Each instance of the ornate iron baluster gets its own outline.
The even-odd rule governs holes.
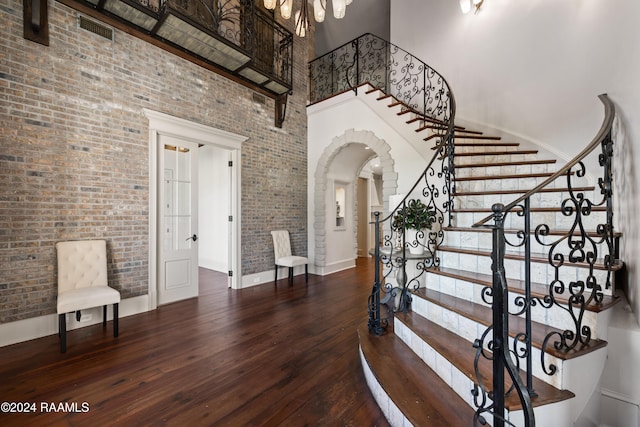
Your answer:
[[[505,249],[506,243],[504,232],[504,222],[505,216],[504,205],[495,203],[492,207],[494,222],[492,229],[492,288],[486,288],[483,292],[483,299],[492,306],[493,324],[486,329],[481,338],[475,341],[476,355],[474,363],[476,379],[472,393],[477,408],[474,418],[474,425],[487,424],[487,415],[492,417],[494,427],[502,427],[513,424],[505,418],[505,395],[515,389],[521,402],[526,427],[535,427],[535,419],[528,389],[521,379],[518,367],[513,363],[512,354],[517,351],[514,343],[514,351],[509,350],[509,295],[504,266]],[[487,392],[480,372],[479,365],[481,358],[491,360],[493,369],[492,390]],[[511,390],[505,390],[505,369],[512,381],[512,386]],[[486,341],[491,333],[491,341]],[[517,354],[513,355],[517,361]]]
[[[380,238],[380,212],[375,212],[375,233],[374,231],[376,245],[374,250],[375,261],[374,286],[368,302],[369,312],[368,330],[376,335],[382,335],[387,326],[387,319],[381,319],[380,306],[381,299],[380,298],[381,288],[380,267],[381,269],[380,258],[380,247],[378,243]]]

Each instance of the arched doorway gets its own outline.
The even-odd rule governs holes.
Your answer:
[[[315,175],[315,200],[314,215],[315,267],[319,274],[326,274],[353,266],[357,256],[358,208],[363,209],[357,205],[357,187],[358,179],[363,169],[372,158],[378,157],[382,176],[382,202],[387,212],[389,195],[397,193],[397,176],[394,166],[394,161],[390,154],[391,147],[384,140],[379,138],[372,131],[358,131],[351,129],[333,139],[331,143],[324,151],[317,164]],[[341,207],[345,225],[339,224],[337,210],[340,200],[336,201],[336,195],[340,196],[343,190],[345,207]]]

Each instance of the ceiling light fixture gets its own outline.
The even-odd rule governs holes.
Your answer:
[[[301,37],[305,37],[309,27],[309,23],[308,0],[301,0],[301,7],[294,13],[295,29],[296,34]],[[293,0],[263,0],[265,9],[274,10],[279,6],[281,17],[286,20],[290,18],[293,10]],[[332,6],[333,14],[336,19],[342,19],[345,15],[347,6],[352,3],[352,0],[332,0]],[[324,20],[327,8],[327,0],[313,0],[314,18],[316,22],[323,22]]]
[[[478,13],[484,1],[485,0],[460,0],[460,7],[462,11],[463,15],[469,13],[473,8],[474,10],[474,14]]]

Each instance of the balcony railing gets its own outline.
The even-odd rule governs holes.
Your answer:
[[[449,124],[452,120],[453,107],[451,103],[450,90],[444,78],[435,70],[411,54],[395,45],[372,34],[365,34],[308,63],[309,65],[309,102],[314,103],[339,93],[356,88],[362,84],[368,83],[400,101],[404,106],[427,120],[432,120],[439,137],[444,136],[449,130]]]
[[[292,90],[293,44],[292,33],[274,21],[273,17],[258,8],[253,0],[61,0],[66,4],[107,22],[124,24],[132,34],[152,38],[160,47],[169,47],[196,62],[203,61],[236,77],[254,87],[259,87],[272,97],[281,99]]]

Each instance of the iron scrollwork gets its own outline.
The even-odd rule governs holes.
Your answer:
[[[544,337],[539,354],[542,372],[553,376],[559,369],[546,356],[552,347],[554,352],[566,353],[581,346],[589,346],[593,332],[584,319],[588,306],[602,303],[605,289],[612,289],[612,273],[621,263],[616,259],[617,249],[613,226],[612,201],[612,176],[611,165],[613,153],[611,134],[613,107],[604,94],[601,98],[605,106],[605,120],[599,134],[581,154],[545,181],[510,204],[494,211],[494,237],[492,255],[494,266],[494,284],[492,288],[485,288],[482,293],[483,300],[494,309],[494,324],[475,342],[476,362],[484,358],[494,362],[493,374],[507,370],[514,381],[512,388],[517,391],[524,405],[536,395],[532,385],[533,355],[531,348],[532,308],[537,306],[549,310],[560,310],[568,315],[572,327],[550,332]],[[553,225],[540,220],[534,227],[535,212],[530,206],[531,197],[561,178],[566,178],[566,195],[560,207],[561,220]],[[525,261],[524,279],[525,293],[513,299],[511,314],[508,304],[497,303],[497,295],[504,291],[504,301],[509,301],[504,268],[505,246],[520,249]],[[500,397],[506,392],[495,384],[492,392],[487,392],[477,369],[477,382],[472,392],[477,406],[475,423],[484,424],[486,414],[492,414],[495,425],[511,424],[503,418],[504,410]],[[504,334],[508,333],[508,315],[524,316],[527,331],[514,333],[510,357],[505,350],[500,352],[506,363],[515,362],[513,373],[506,365],[504,369],[496,365],[496,345],[499,312],[504,313]],[[531,269],[533,244],[545,251],[549,270],[546,295],[531,296],[532,274]],[[590,199],[588,186],[582,182],[588,177],[585,158],[599,146],[602,150],[597,159],[603,174],[598,180],[598,187],[601,198],[595,202],[597,191]],[[510,241],[503,236],[506,217],[521,218],[522,224],[516,228],[517,241]],[[526,363],[526,386],[518,373],[521,363]],[[473,226],[487,228],[488,217]],[[525,425],[530,426],[536,419],[525,417]],[[598,222],[597,212],[604,212],[604,221]],[[564,226],[568,230],[558,234],[558,229]],[[493,341],[487,339],[493,330]],[[501,340],[507,340],[509,336],[503,335]]]
[[[453,98],[446,80],[430,66],[397,46],[371,34],[365,34],[314,60],[309,63],[309,102],[314,103],[366,83],[392,96],[402,104],[404,108],[414,112],[431,125],[431,129],[442,139],[447,138],[453,119],[454,106],[452,102]]]

